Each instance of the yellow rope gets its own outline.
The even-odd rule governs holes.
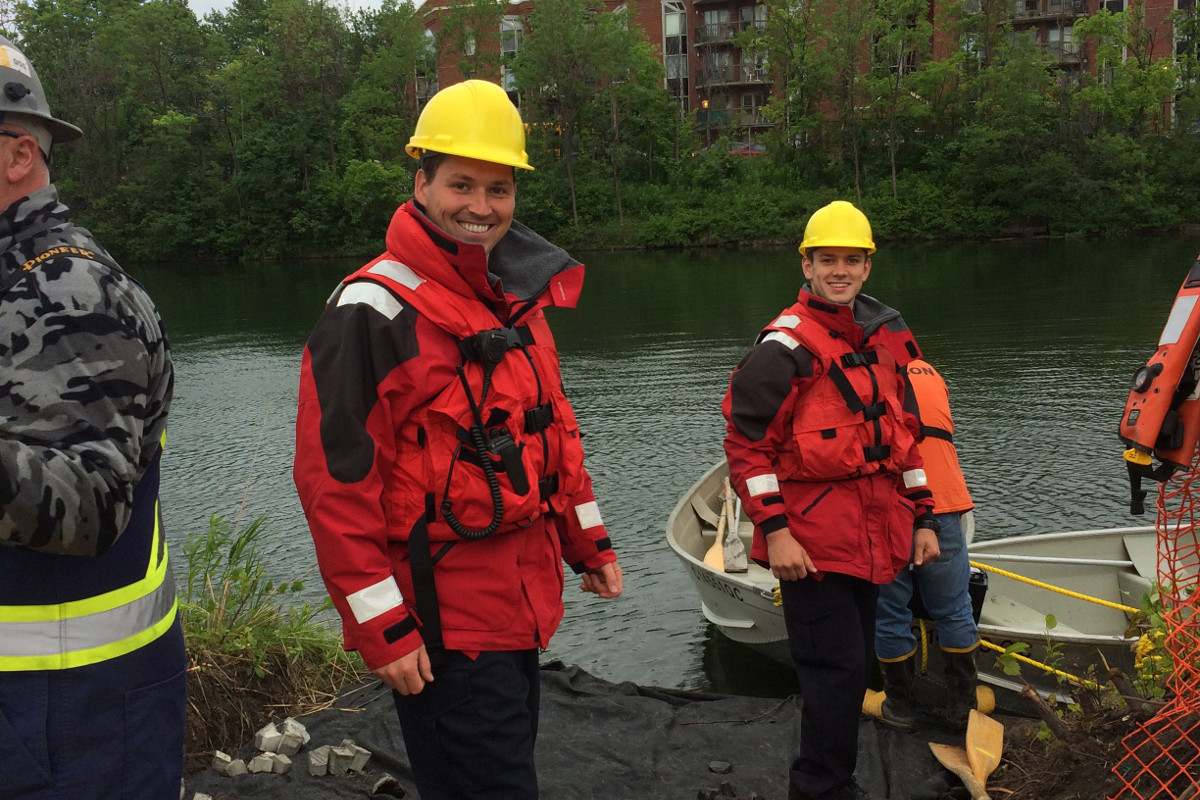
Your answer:
[[[1040,588],[1082,600],[1130,613],[1136,613],[1140,610],[1126,605],[1111,602],[1068,590],[1035,580],[989,565],[971,560],[970,565],[987,571]]]
[[[1087,680],[1016,653],[1007,654],[1018,661],[1040,669],[1048,673],[1060,676],[1079,686],[1090,689],[1099,689],[1098,683]],[[1005,648],[985,640],[981,639],[980,644],[982,646],[1001,653],[1006,653]]]

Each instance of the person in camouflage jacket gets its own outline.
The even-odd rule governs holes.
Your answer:
[[[143,287],[125,273],[85,229],[75,226],[49,179],[48,158],[51,145],[82,135],[79,130],[50,116],[36,73],[12,43],[0,37],[0,348],[0,753],[0,795],[6,800],[173,799],[180,795],[186,698],[186,656],[158,509],[159,464],[173,389],[173,371],[168,342],[159,314]]]

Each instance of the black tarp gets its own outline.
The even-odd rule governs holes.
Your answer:
[[[726,783],[724,796],[784,800],[787,795],[786,771],[799,743],[799,697],[781,699],[701,694],[606,682],[574,667],[552,665],[542,668],[542,702],[537,757],[541,797],[546,800],[625,800],[678,798],[692,800]],[[310,735],[309,745],[293,758],[293,768],[287,775],[251,774],[229,778],[208,769],[186,780],[186,799],[201,791],[219,799],[274,798],[281,800],[317,800],[371,797],[371,787],[386,773],[396,778],[411,799],[416,797],[389,690],[374,681],[344,692],[336,707],[301,718]],[[908,735],[864,718],[860,724],[858,782],[878,800],[928,800],[954,780],[935,760],[926,743],[931,740],[962,744],[945,734]],[[349,738],[373,754],[362,775],[312,777],[308,771],[308,750],[324,744],[336,745]],[[727,762],[732,769],[723,775],[710,771],[712,762]],[[249,760],[256,753],[248,742],[237,755]]]

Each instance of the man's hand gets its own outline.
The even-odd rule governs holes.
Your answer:
[[[914,566],[921,566],[934,561],[940,556],[940,549],[936,532],[928,528],[918,528],[914,535],[913,562]]]
[[[388,686],[402,695],[411,695],[420,693],[428,682],[432,682],[434,678],[429,658],[423,643],[418,649],[372,672]]]
[[[581,591],[594,593],[603,598],[608,599],[616,598],[622,593],[623,587],[622,571],[618,563],[614,561],[595,569],[589,570],[582,574]]]
[[[767,551],[772,574],[780,580],[799,580],[817,571],[806,551],[792,535],[788,528],[783,528],[766,535]]]

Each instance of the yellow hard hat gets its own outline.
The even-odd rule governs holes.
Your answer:
[[[866,249],[869,255],[876,251],[869,222],[865,214],[848,201],[837,200],[815,211],[806,225],[804,239],[798,249],[805,256],[810,248],[825,247],[849,247]]]
[[[429,100],[418,119],[414,133],[405,148],[410,157],[419,158],[424,150],[492,162],[532,171],[525,148],[525,130],[518,111],[502,88],[496,84],[484,80],[472,79],[442,89]]]

